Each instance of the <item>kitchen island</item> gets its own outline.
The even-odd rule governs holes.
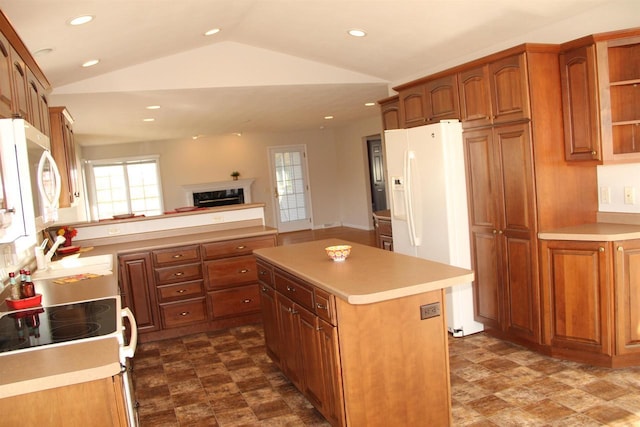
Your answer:
[[[451,408],[447,334],[445,314],[445,288],[473,281],[473,271],[335,239],[330,239],[280,247],[260,249],[254,252],[257,258],[262,293],[264,326],[267,352],[289,378],[333,425],[347,426],[429,425],[442,426],[451,425]],[[343,262],[333,262],[325,253],[325,246],[351,243],[351,255]]]

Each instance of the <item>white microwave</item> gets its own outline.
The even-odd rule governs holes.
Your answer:
[[[0,124],[0,144],[2,148],[2,163],[5,192],[5,201],[6,211],[2,213],[4,236],[0,238],[2,243],[13,242],[20,239],[25,247],[36,243],[38,233],[57,221],[61,181],[58,168],[51,154],[49,138],[23,119],[1,119]]]

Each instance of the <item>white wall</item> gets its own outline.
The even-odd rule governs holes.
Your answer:
[[[323,130],[274,134],[254,134],[246,133],[241,137],[231,135],[223,137],[149,142],[82,147],[83,160],[93,160],[156,154],[160,156],[161,174],[165,211],[186,205],[182,185],[230,180],[229,174],[234,170],[238,170],[243,178],[255,178],[252,188],[252,201],[265,203],[265,221],[268,226],[275,226],[273,198],[270,186],[268,147],[288,145],[306,144],[307,148],[314,228],[320,228],[327,225],[347,225],[365,229],[370,229],[370,200],[368,185],[366,158],[366,146],[363,141],[366,136],[382,132],[379,118],[376,114],[373,118],[365,119],[337,131]]]
[[[606,212],[640,213],[640,163],[630,163],[632,164],[609,165],[597,166],[597,174],[599,190],[599,211]],[[625,204],[624,192],[625,188],[631,188],[635,195],[635,204]],[[610,203],[603,203],[603,193],[608,189],[610,196]]]

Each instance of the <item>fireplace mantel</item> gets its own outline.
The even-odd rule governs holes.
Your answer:
[[[251,192],[251,186],[255,179],[252,178],[248,179],[241,179],[197,184],[183,185],[182,187],[185,193],[185,199],[186,203],[185,206],[194,206],[193,193],[210,191],[214,191],[236,189],[243,189],[245,203],[252,203]]]

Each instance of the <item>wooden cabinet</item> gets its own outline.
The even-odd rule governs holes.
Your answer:
[[[461,117],[463,128],[485,126],[530,118],[526,56],[525,52],[495,60],[460,72],[458,77]]]
[[[395,96],[379,101],[381,112],[383,126],[383,130],[398,129],[400,128],[400,124],[399,101],[398,96]]]
[[[6,38],[0,32],[0,118],[11,118],[13,113],[13,90],[12,86],[13,82],[13,75],[12,71],[13,65],[10,56],[11,48]]]
[[[456,74],[451,74],[427,80],[411,83],[395,88],[394,89],[399,91],[399,102],[400,124],[405,128],[438,122],[445,119],[458,119],[460,115],[457,78]]]
[[[339,426],[345,425],[343,406],[344,407],[335,314],[335,301],[334,296],[262,261],[261,269],[272,272],[276,289],[275,298],[276,311],[272,310],[272,299],[268,292],[263,292],[263,304],[270,309],[263,312],[266,345],[269,350],[277,346],[277,358],[272,358],[291,381],[332,425]],[[263,289],[269,288],[267,282],[261,279]],[[259,277],[269,277],[265,274]],[[268,352],[271,356],[273,351]]]
[[[76,150],[72,127],[73,123],[73,118],[65,107],[51,107],[49,110],[50,119],[51,147],[52,154],[60,170],[61,184],[61,193],[59,201],[59,206],[63,208],[72,206],[76,200],[80,197],[80,192],[78,168],[78,160],[76,154]]]
[[[48,136],[50,135],[50,123],[48,97],[44,87],[38,80],[34,74],[30,69],[27,69],[27,78],[31,123],[44,134]]]
[[[31,122],[28,99],[29,97],[28,93],[27,72],[26,64],[25,63],[13,47],[12,46],[10,55],[12,63],[13,85],[13,116],[23,118],[29,122]]]
[[[532,148],[529,123],[523,123],[464,132],[466,159],[468,167],[467,181],[470,204],[470,226],[473,263],[476,276],[474,291],[476,319],[488,326],[536,343],[540,337],[539,297],[537,284],[536,265],[537,256]]]
[[[120,284],[125,304],[131,307],[137,320],[142,341],[174,337],[206,330],[239,325],[259,320],[261,305],[260,289],[258,285],[258,269],[252,251],[256,248],[275,246],[276,242],[274,235],[268,235],[211,242],[158,249],[147,252],[119,255],[121,273]]]
[[[0,409],[3,413],[3,425],[46,426],[56,427],[77,426],[114,427],[127,427],[128,423],[126,411],[124,391],[122,385],[122,377],[118,375],[113,377],[81,383],[0,399]]]
[[[386,250],[393,251],[393,244],[392,223],[390,217],[390,211],[384,211],[380,212],[374,212],[373,216],[374,220],[374,226],[376,237],[377,246],[382,249]]]
[[[280,363],[280,340],[278,330],[277,304],[274,286],[273,268],[264,262],[258,261],[257,264],[260,287],[260,301],[262,314],[263,326],[267,354],[278,364]]]
[[[143,333],[160,330],[160,326],[156,295],[151,256],[148,252],[142,252],[123,255],[119,255],[118,259],[119,265],[119,272],[120,290],[123,301],[123,306],[131,309],[135,316],[139,332]]]
[[[640,61],[640,30],[631,30],[586,37],[566,44],[560,57],[561,61],[563,112],[565,124],[565,136],[566,158],[571,161],[596,160],[603,163],[627,162],[640,160],[639,130],[640,126],[640,69],[637,65]]]
[[[159,301],[159,312],[163,330],[172,328],[205,322],[207,318],[207,309],[203,286],[203,275],[199,244],[158,250],[150,252],[154,265],[154,278],[155,288],[153,292],[160,296]]]
[[[640,318],[639,313],[640,277],[637,273],[640,266],[640,239],[615,242],[579,241],[542,241],[542,276],[545,323],[545,344],[550,345],[552,354],[582,362],[613,367],[636,365],[640,362]]]

